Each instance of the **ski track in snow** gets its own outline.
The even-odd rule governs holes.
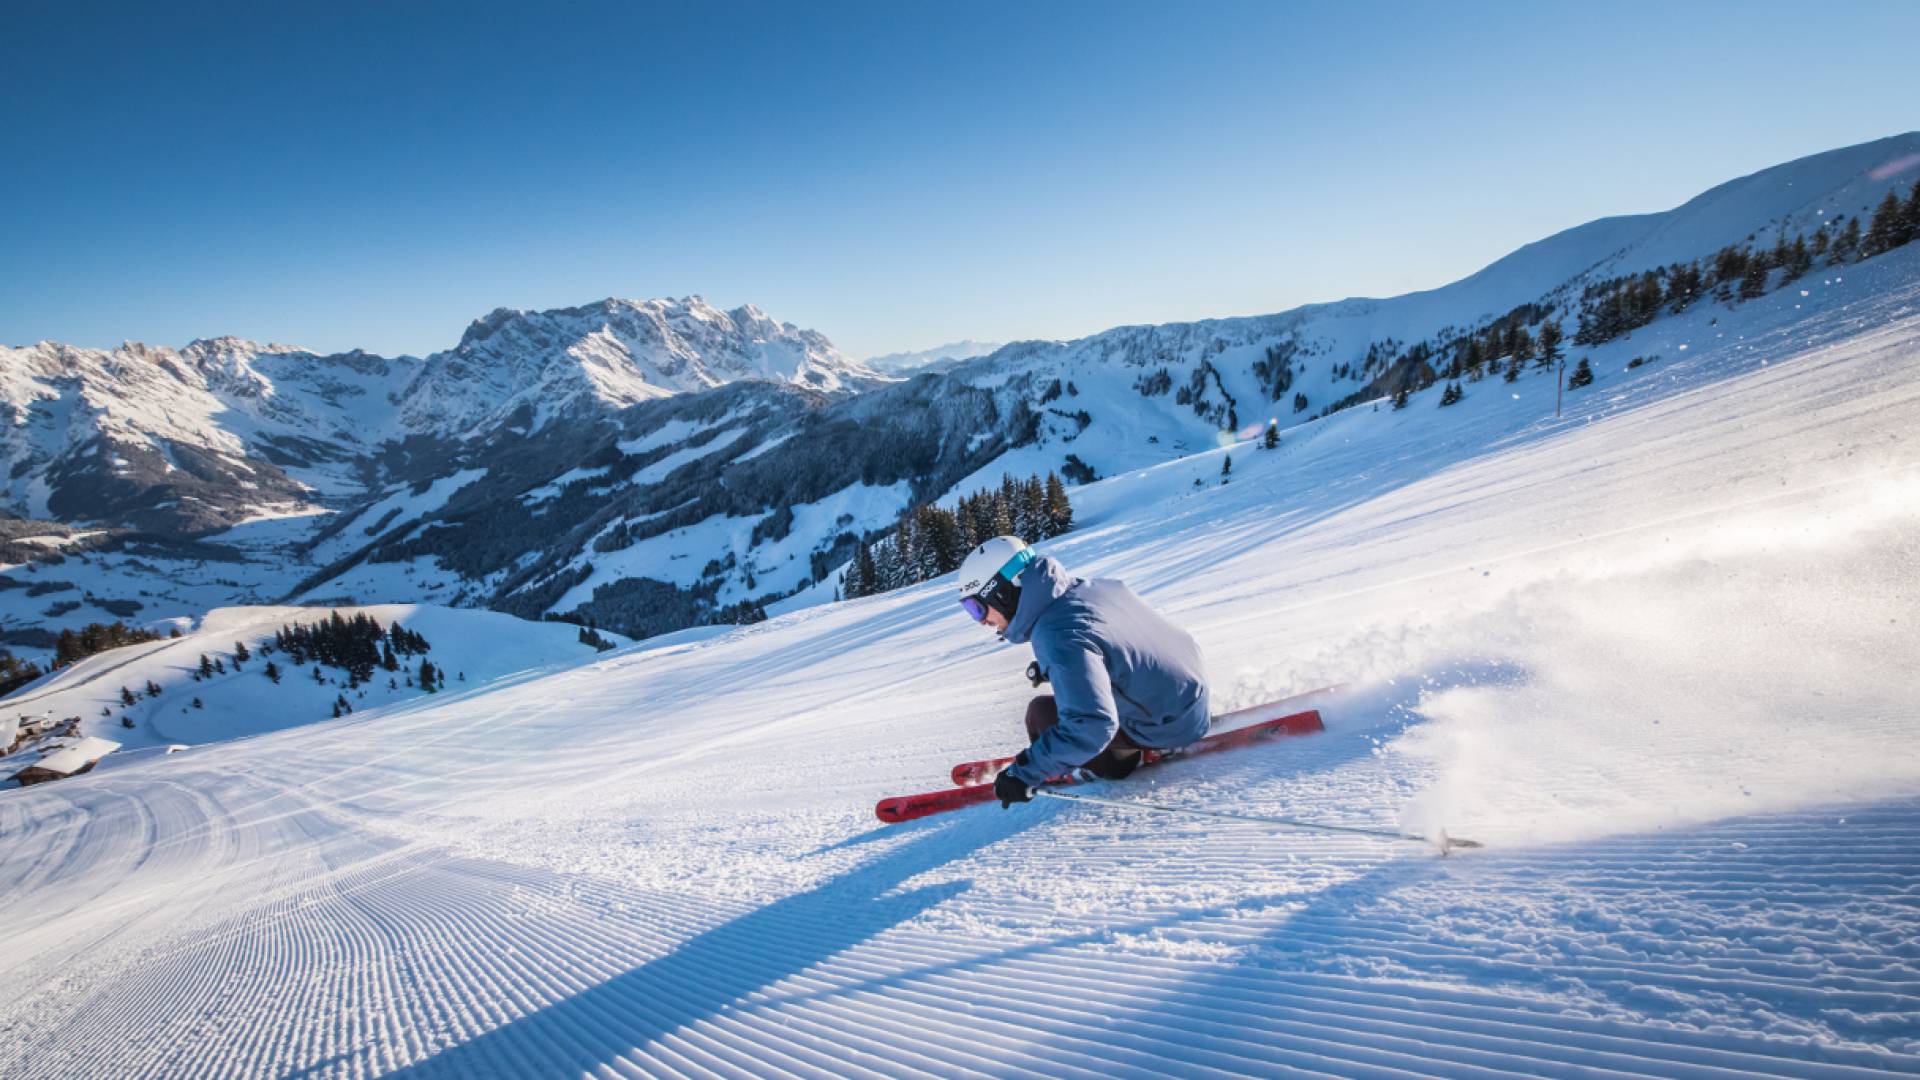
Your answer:
[[[706,1076],[1593,1075],[1837,1077],[1920,1070],[1920,688],[1914,677],[1920,414],[1920,257],[1891,286],[1799,317],[1750,304],[1745,333],[1629,380],[1613,372],[1560,423],[1516,424],[1501,383],[1474,383],[1452,427],[1359,409],[1291,435],[1283,452],[1239,454],[1231,487],[1190,488],[1217,463],[1174,464],[1089,492],[1081,530],[1048,546],[1078,570],[1125,577],[1200,636],[1226,709],[1340,681],[1323,734],[1158,767],[1099,793],[1373,827],[1442,825],[1491,847],[1444,860],[1419,845],[1238,827],[1049,802],[877,826],[876,797],[942,786],[949,765],[1010,748],[1025,695],[1025,651],[994,646],[953,613],[947,581],[521,678],[0,797],[0,893],[10,900],[0,956],[0,1076]]]
[[[1337,1075],[1547,1073],[1834,1076],[1916,1061],[1869,1047],[1911,1036],[1913,900],[1920,803],[1832,813],[1738,818],[1695,830],[1445,861],[1342,839],[1164,829],[1044,805],[1021,817],[977,812],[906,828],[877,856],[811,889],[759,906],[476,860],[340,829],[327,805],[239,780],[207,796],[179,788],[119,802],[15,880],[23,888],[48,871],[116,880],[218,857],[227,869],[162,896],[88,895],[76,907],[119,906],[119,930],[82,946],[43,921],[37,963],[10,982],[9,1075],[299,1075],[382,1071],[418,1059],[424,1075],[732,1074],[1152,1075],[1307,1071]],[[1018,899],[977,899],[966,917],[996,924],[995,933],[914,929],[916,917],[972,895],[965,879],[916,886],[916,878],[943,869],[986,875],[1008,869],[1094,884],[1111,873],[1141,874],[1179,888],[1196,875],[1272,884],[1205,902],[1074,918]],[[93,832],[147,839],[131,865],[90,864],[85,853],[135,849],[99,843]],[[1803,1042],[1826,1028],[1854,1045]],[[17,989],[41,985],[29,1011]],[[1197,942],[1216,956],[1180,956]],[[1034,858],[1013,846],[1069,855]]]

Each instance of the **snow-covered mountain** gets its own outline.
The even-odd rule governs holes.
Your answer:
[[[764,380],[828,392],[846,391],[878,376],[845,358],[820,334],[776,322],[749,305],[725,313],[693,296],[681,300],[606,301],[582,307],[535,312],[498,310],[471,325],[458,346],[423,359],[381,357],[361,352],[321,356],[294,347],[225,338],[197,341],[179,350],[130,343],[109,351],[47,343],[0,350],[0,432],[8,469],[0,500],[14,515],[187,533],[310,505],[336,505],[366,493],[381,475],[376,459],[385,447],[414,440],[414,447],[482,438],[502,428],[528,435],[561,420],[599,417],[640,402],[745,380]]]
[[[1777,235],[1808,235],[1843,216],[1865,220],[1890,189],[1906,195],[1920,169],[1884,170],[1920,153],[1920,133],[1909,133],[1811,156],[1724,183],[1667,212],[1596,220],[1522,247],[1469,277],[1437,289],[1386,299],[1355,298],[1260,316],[1117,328],[1070,342],[1018,342],[954,369],[949,377],[983,388],[1012,384],[1045,396],[1057,380],[1068,392],[1054,402],[1036,441],[1007,463],[1019,472],[1037,466],[1060,467],[1070,452],[1101,476],[1166,460],[1170,446],[1188,451],[1209,445],[1222,431],[1250,435],[1274,420],[1282,429],[1310,421],[1327,407],[1361,391],[1416,345],[1468,332],[1525,305],[1539,305],[1532,325],[1552,318],[1573,337],[1575,307],[1587,285],[1712,254],[1725,245],[1772,246]]]
[[[343,509],[289,506],[183,549],[161,537],[77,539],[45,533],[47,557],[0,576],[0,641],[31,648],[48,630],[128,609],[147,619],[235,603],[416,601],[488,606],[528,617],[573,617],[639,636],[730,615],[733,608],[826,601],[849,554],[912,506],[998,483],[1002,475],[1058,471],[1074,484],[1154,467],[1254,437],[1274,422],[1289,440],[1334,408],[1425,385],[1468,336],[1497,320],[1573,331],[1590,290],[1624,275],[1848,222],[1860,224],[1886,192],[1911,189],[1920,134],[1907,134],[1813,156],[1726,183],[1668,212],[1593,221],[1527,246],[1456,284],[1391,299],[1349,299],[1270,315],[1115,329],[1069,342],[1020,342],[909,380],[885,380],[840,358],[823,339],[743,309],[722,313],[698,301],[615,302],[542,313],[498,312],[476,323],[458,348],[418,361],[206,346],[194,356],[95,355],[41,345],[30,379],[16,349],[5,357],[16,420],[12,497],[20,509],[76,523],[72,491],[93,491],[120,459],[134,463],[153,513],[221,513],[228,524],[286,497],[287,486],[333,470],[340,490],[361,490]],[[1662,305],[1657,322],[1570,353],[1604,369],[1674,357],[1744,302],[1708,295],[1679,317]],[[147,457],[106,456],[88,433],[125,411],[139,431],[162,429],[120,385],[120,368],[138,369],[179,401]],[[312,389],[281,403],[280,367],[305,368]],[[1826,287],[1859,287],[1851,260],[1814,270]],[[1768,303],[1786,299],[1782,276],[1761,274]],[[1428,413],[1436,439],[1453,413]]]
[[[248,512],[354,494],[363,461],[376,452],[392,407],[390,397],[408,382],[418,361],[392,360],[362,353],[321,356],[292,347],[221,338],[194,342],[179,350],[130,343],[109,351],[50,344],[0,349],[0,437],[7,466],[3,502],[14,515],[180,532],[236,520]]]
[[[750,305],[723,312],[696,296],[677,300],[634,301],[611,299],[579,307],[537,312],[500,309],[472,323],[456,348],[432,356],[398,399],[398,425],[407,433],[460,437],[476,435],[511,422],[537,431],[559,417],[572,417],[747,379],[783,383],[821,391],[840,391],[877,376],[870,368],[842,357],[823,335],[771,319]]]
[[[68,1077],[228,1074],[287,1076],[1518,1076],[1859,1077],[1920,1073],[1920,754],[1915,538],[1920,534],[1920,245],[1911,245],[1733,306],[1705,302],[1591,351],[1597,381],[1569,392],[1559,419],[1550,375],[1469,382],[1460,403],[1351,408],[1290,430],[1276,451],[1237,442],[1077,488],[1081,527],[1043,547],[1078,573],[1123,579],[1200,643],[1221,711],[1341,683],[1317,700],[1327,730],[1073,789],[1120,805],[1038,800],[892,826],[873,820],[876,798],[947,786],[951,765],[1020,748],[1029,651],[1004,645],[958,612],[950,578],[662,647],[654,640],[583,662],[1,795],[0,1075]],[[1386,831],[1446,831],[1487,845],[1442,860],[1428,845],[1168,813],[1165,806]],[[378,513],[408,517],[446,494],[406,490]]]
[[[896,375],[913,374],[928,370],[945,370],[960,361],[987,354],[1001,348],[1003,344],[962,340],[928,349],[893,353],[870,357],[863,362],[875,371]]]

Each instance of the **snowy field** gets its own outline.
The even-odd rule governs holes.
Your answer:
[[[1626,348],[1663,357],[1634,371],[1595,349],[1599,379],[1553,420],[1551,377],[1474,383],[1440,422],[1430,392],[1405,411],[1355,409],[1290,433],[1278,452],[1234,446],[1231,484],[1219,485],[1221,451],[1114,478],[1079,493],[1080,527],[1046,549],[1082,572],[1126,579],[1201,639],[1225,709],[1340,682],[1322,734],[1163,767],[1094,793],[1365,826],[1445,829],[1489,846],[1442,860],[1428,847],[1176,819],[1051,801],[880,826],[870,810],[879,796],[941,787],[953,762],[1017,748],[1027,651],[998,645],[956,611],[948,580],[857,602],[814,607],[729,633],[650,642],[581,663],[1,797],[0,1073],[8,1076],[715,1075],[1476,1075],[1847,1076],[1920,1064],[1920,256],[1913,247],[1848,271],[1848,285],[1663,320]]]

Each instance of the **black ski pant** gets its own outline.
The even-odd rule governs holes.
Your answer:
[[[1117,730],[1113,738],[1101,752],[1083,766],[1102,776],[1117,778],[1127,776],[1138,763],[1142,748],[1131,740],[1123,730]],[[1030,742],[1059,722],[1056,699],[1050,694],[1036,695],[1029,703],[1025,718],[1025,727]]]

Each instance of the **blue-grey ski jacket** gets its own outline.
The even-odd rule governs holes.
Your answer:
[[[1035,785],[1093,759],[1121,729],[1139,746],[1164,749],[1184,746],[1209,734],[1210,702],[1200,649],[1192,637],[1153,611],[1119,580],[1071,578],[1056,560],[1044,557],[1034,560],[1020,576],[1020,599],[1003,637],[1014,644],[1031,641],[1037,662],[1052,684],[1060,721],[1034,741],[1021,761],[1010,768],[1016,779]]]

